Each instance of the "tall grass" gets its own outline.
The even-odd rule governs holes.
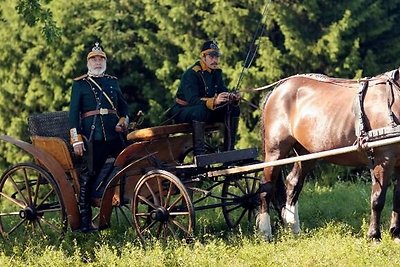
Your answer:
[[[386,206],[382,217],[383,227],[383,240],[378,244],[368,241],[366,237],[369,219],[369,207],[370,185],[363,183],[338,182],[331,186],[322,185],[316,182],[306,184],[300,199],[300,213],[302,232],[299,236],[294,236],[285,229],[278,229],[272,242],[265,242],[258,234],[256,230],[228,232],[224,227],[223,217],[219,210],[196,213],[197,229],[194,241],[188,244],[175,239],[167,243],[151,240],[145,248],[139,243],[133,230],[124,225],[88,235],[68,232],[62,241],[50,240],[30,240],[24,244],[14,241],[0,242],[0,266],[400,266],[400,245],[393,242],[388,234],[388,226],[391,207],[391,191],[388,195]]]

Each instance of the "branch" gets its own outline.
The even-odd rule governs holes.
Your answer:
[[[39,22],[43,25],[42,29],[42,33],[47,41],[47,42],[51,43],[60,37],[60,29],[56,25],[55,21],[54,21],[52,12],[48,9],[44,9],[41,5],[39,0],[18,0],[16,7],[17,13],[21,15],[25,22],[31,27],[35,26]],[[52,0],[45,1],[48,2]]]

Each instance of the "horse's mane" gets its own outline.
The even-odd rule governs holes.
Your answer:
[[[352,85],[357,84],[362,81],[367,81],[371,82],[376,83],[386,82],[388,79],[392,79],[396,81],[399,79],[399,69],[393,69],[395,70],[388,71],[372,77],[367,77],[359,79],[353,79],[341,78],[331,77],[324,74],[318,73],[314,73],[298,74],[287,77],[279,80],[273,83],[259,88],[253,89],[254,91],[263,90],[273,87],[275,88],[290,79],[298,77],[302,77],[319,81],[324,82],[331,83],[339,85]]]

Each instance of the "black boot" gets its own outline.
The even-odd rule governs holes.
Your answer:
[[[232,117],[229,123],[230,129],[227,129],[225,126],[224,135],[224,151],[227,151],[234,150],[234,148],[236,141],[236,137],[238,126],[239,118],[237,117]]]
[[[205,140],[204,142],[205,134],[205,122],[195,121],[192,122],[193,128],[193,153],[195,156],[205,154]]]
[[[89,182],[91,178],[90,176],[85,174],[81,174],[80,177],[80,192],[79,197],[80,219],[80,228],[81,232],[86,233],[92,232],[98,230],[92,226],[92,211],[90,203],[90,186]]]

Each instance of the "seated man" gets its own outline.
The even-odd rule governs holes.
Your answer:
[[[193,149],[194,155],[200,155],[205,153],[204,139],[205,123],[220,122],[225,122],[224,141],[224,150],[230,150],[234,149],[240,111],[239,107],[240,95],[233,93],[229,93],[222,79],[222,71],[218,67],[220,56],[220,51],[218,45],[213,41],[206,41],[201,48],[200,59],[182,74],[181,82],[176,95],[176,102],[171,111],[172,116],[177,123],[192,123],[193,127]]]

